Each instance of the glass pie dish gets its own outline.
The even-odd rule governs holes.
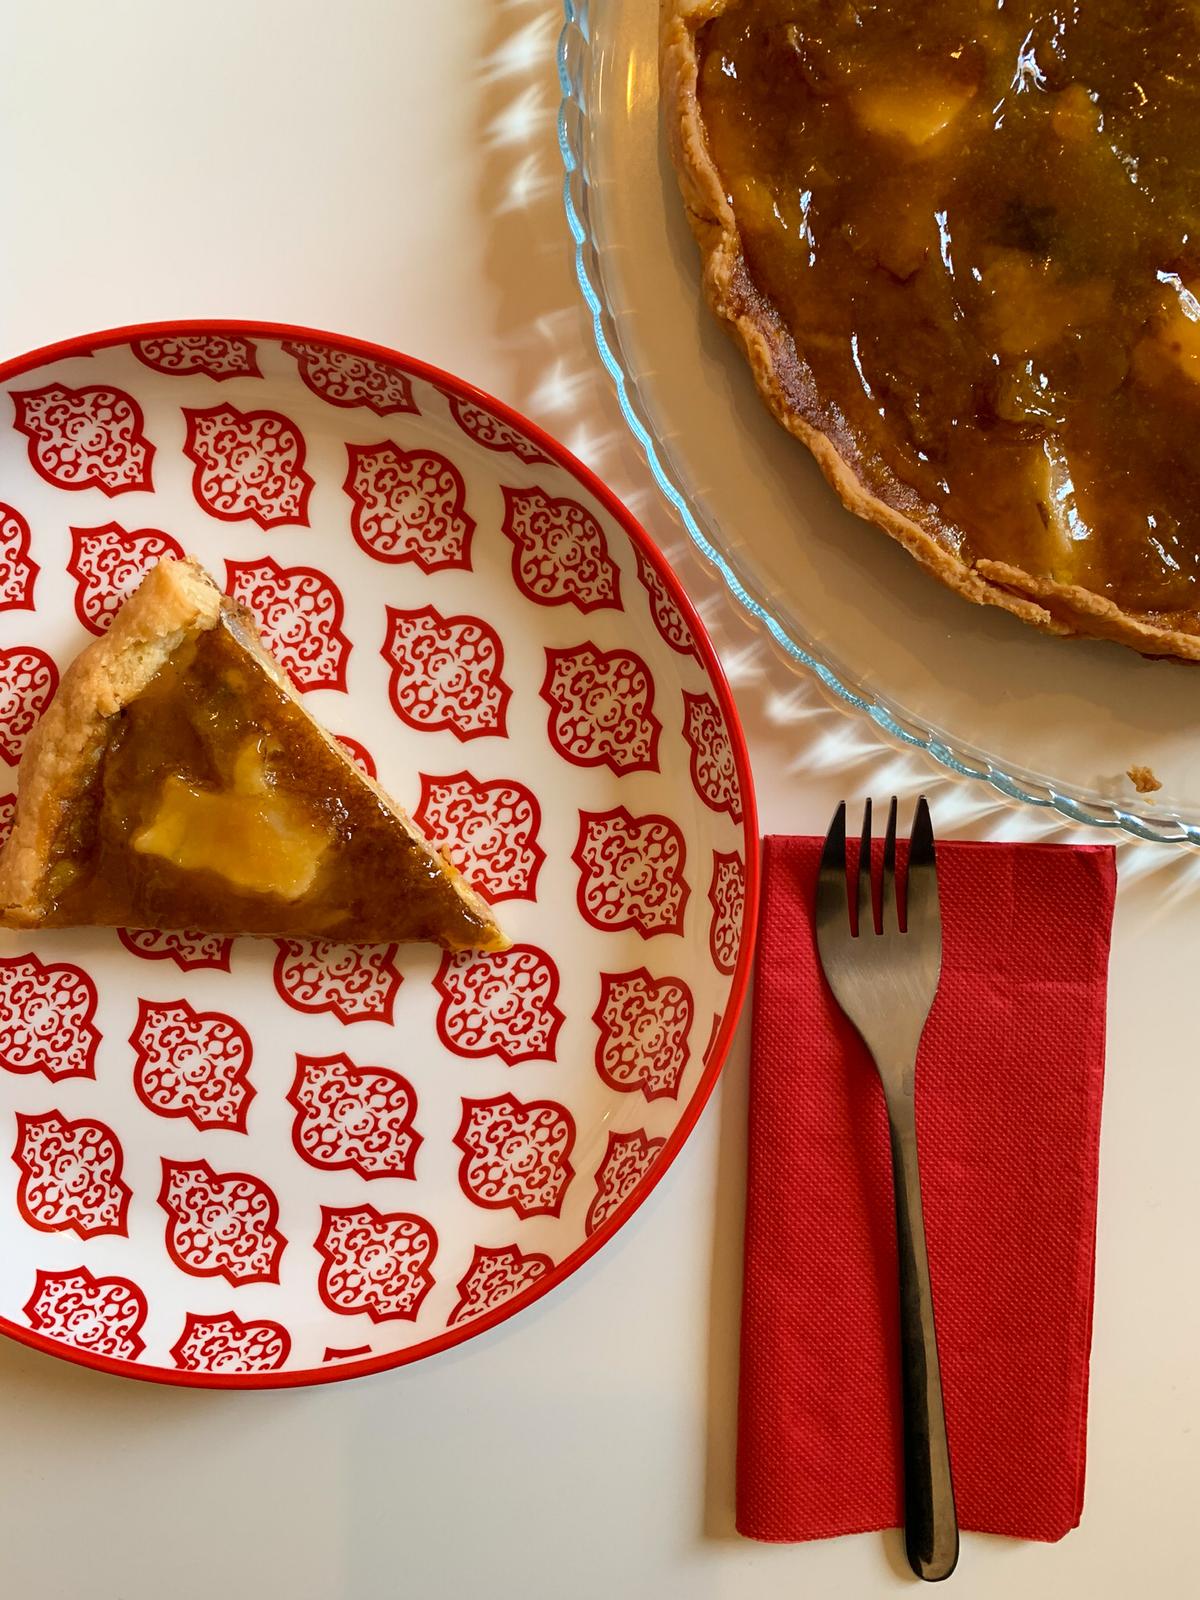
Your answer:
[[[741,357],[702,303],[698,261],[659,124],[656,8],[628,0],[567,0],[558,58],[563,92],[558,133],[566,172],[565,197],[581,290],[591,312],[599,352],[658,485],[738,603],[764,626],[792,661],[815,674],[834,698],[904,744],[920,747],[957,774],[982,780],[1010,798],[1053,809],[1069,819],[1163,842],[1200,843],[1200,743],[1197,739],[1197,680],[1186,664],[1143,658],[1123,646],[1042,636],[1012,617],[971,605],[935,583],[881,532],[844,510],[806,451],[773,422]],[[1140,794],[1129,773],[1145,767],[1162,786]]]

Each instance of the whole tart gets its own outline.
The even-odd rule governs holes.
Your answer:
[[[809,447],[847,507],[884,528],[929,570],[970,601],[998,605],[1048,632],[1118,639],[1145,654],[1200,659],[1200,43],[1200,13],[1187,0],[1102,1],[1049,11],[1026,0],[883,0],[663,0],[660,78],[669,142],[691,225],[702,251],[704,295],[741,344],[762,394],[778,420]]]

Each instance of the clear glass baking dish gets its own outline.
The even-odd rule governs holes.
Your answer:
[[[575,241],[578,282],[592,315],[597,348],[652,472],[692,539],[740,604],[767,629],[794,664],[815,674],[835,698],[905,744],[919,746],[952,771],[1076,821],[1163,842],[1200,843],[1200,672],[1178,663],[1144,660],[1122,646],[1045,637],[1003,613],[969,605],[925,575],[885,534],[845,512],[805,451],[767,415],[742,359],[701,302],[697,258],[661,135],[657,99],[657,6],[642,0],[567,0],[558,56],[562,90],[559,123],[568,222]],[[1131,766],[1149,767],[1163,783],[1157,794],[1139,795],[1126,773]]]

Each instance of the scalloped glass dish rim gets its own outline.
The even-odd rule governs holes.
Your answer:
[[[650,412],[626,358],[618,320],[606,294],[600,245],[591,228],[586,140],[581,136],[589,120],[587,88],[591,64],[590,0],[563,0],[564,24],[559,37],[557,57],[561,96],[556,129],[564,171],[563,200],[574,247],[576,278],[591,317],[597,351],[614,384],[621,410],[662,494],[677,513],[693,545],[722,580],[739,606],[765,628],[791,664],[812,673],[840,706],[863,714],[890,739],[922,750],[955,775],[982,781],[1006,798],[1055,811],[1068,820],[1088,826],[1116,829],[1144,841],[1185,845],[1200,845],[1200,825],[1164,809],[1131,810],[1096,794],[1059,787],[1044,777],[1011,764],[1001,767],[983,751],[925,722],[857,683],[830,655],[821,653],[784,612],[765,597],[751,565],[726,552],[719,525],[690,501],[689,494],[650,418]]]

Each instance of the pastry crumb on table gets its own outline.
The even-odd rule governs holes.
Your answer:
[[[1127,771],[1127,775],[1139,794],[1148,794],[1161,790],[1163,785],[1151,768],[1143,765],[1133,765]]]

